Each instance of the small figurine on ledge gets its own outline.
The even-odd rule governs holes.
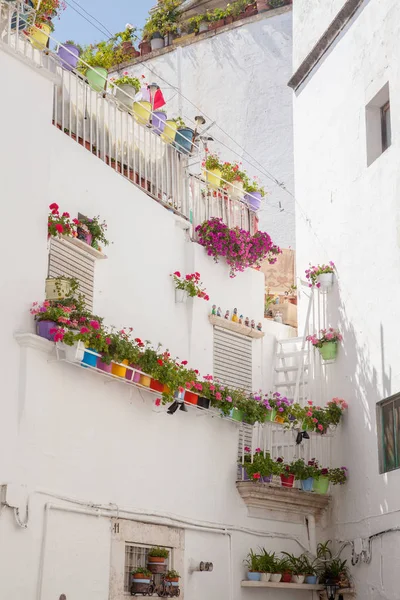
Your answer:
[[[217,308],[215,304],[212,305],[212,309],[211,313],[212,315],[216,315],[217,313]]]
[[[254,329],[255,329],[255,321],[253,320],[251,320],[251,328]]]
[[[218,307],[217,312],[218,313],[216,313],[218,317],[222,317],[222,311],[220,307]]]
[[[240,315],[239,320],[239,324],[243,324],[243,315]]]
[[[260,331],[262,331],[262,324],[260,321],[257,326],[257,330]]]
[[[246,317],[245,322],[245,326],[249,327],[250,326],[250,322],[249,317]]]
[[[230,315],[230,311],[228,309],[225,314],[225,317],[223,317],[227,320],[229,320]]]
[[[232,321],[234,322],[238,322],[239,320],[237,313],[237,308],[234,308],[234,309],[232,317]]]

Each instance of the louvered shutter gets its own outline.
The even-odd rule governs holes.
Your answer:
[[[88,253],[64,239],[52,238],[50,244],[48,277],[56,277],[63,276],[74,277],[79,283],[79,291],[84,294],[87,306],[89,310],[93,309],[94,271],[94,266],[95,258]]]
[[[214,329],[214,377],[225,385],[251,392],[252,390],[252,339],[216,326]]]

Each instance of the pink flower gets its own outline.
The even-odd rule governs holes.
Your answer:
[[[210,387],[210,391],[215,391],[215,386],[211,384]]]
[[[108,337],[105,339],[106,344],[109,345],[111,344],[111,339],[112,338]]]
[[[315,423],[318,423],[318,420],[315,418],[314,418],[311,420]]]
[[[195,383],[194,387],[198,390],[201,391],[202,391],[202,384],[200,383]]]
[[[220,392],[216,392],[215,396],[217,400],[221,400],[222,397]]]
[[[342,403],[342,407],[343,409],[347,409],[348,408],[348,404],[347,402],[343,400]]]
[[[253,476],[253,479],[258,480],[259,480],[261,476],[259,472],[257,474],[256,472]]]
[[[313,405],[313,401],[309,400],[308,403],[310,406]]]
[[[91,320],[89,323],[92,328],[96,330],[100,329],[100,325],[98,321],[94,320]]]
[[[255,453],[261,453],[261,448],[256,448],[255,451]]]
[[[155,401],[155,405],[158,406],[160,406],[161,402],[160,398],[157,398]]]
[[[232,402],[232,398],[229,396],[227,396],[226,399],[227,402]]]
[[[323,427],[320,423],[318,426],[318,429],[321,431],[323,431],[324,428]]]
[[[89,333],[89,329],[86,327],[82,327],[80,331],[81,334],[84,334]]]
[[[245,453],[246,452],[250,452],[250,447],[246,446],[244,448]]]
[[[310,411],[309,410],[306,414],[307,417],[312,417],[312,412]]]
[[[181,273],[178,271],[176,271],[175,270],[174,275],[179,278],[181,277]]]

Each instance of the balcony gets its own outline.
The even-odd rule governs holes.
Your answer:
[[[134,115],[131,109],[134,99],[119,88],[107,84],[107,90],[95,91],[79,71],[63,69],[59,56],[46,48],[40,49],[30,41],[29,26],[34,20],[34,12],[21,3],[2,0],[0,4],[0,37],[3,49],[44,74],[54,82],[54,101],[52,123],[61,131],[130,182],[167,209],[177,214],[186,221],[195,240],[195,227],[211,217],[221,217],[229,227],[239,227],[253,233],[257,230],[257,216],[245,202],[231,195],[224,189],[211,186],[205,177],[194,173],[190,162],[200,163],[199,150],[195,142],[189,152],[177,140],[170,144],[151,123],[151,113],[141,119]]]

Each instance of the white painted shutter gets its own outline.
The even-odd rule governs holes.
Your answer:
[[[50,244],[48,277],[58,277],[63,275],[76,278],[79,283],[79,291],[84,294],[86,300],[86,304],[89,310],[93,309],[94,271],[95,258],[88,253],[73,245],[64,239],[52,238]]]
[[[214,377],[225,385],[250,392],[252,391],[252,338],[238,334],[216,326],[214,329]]]

